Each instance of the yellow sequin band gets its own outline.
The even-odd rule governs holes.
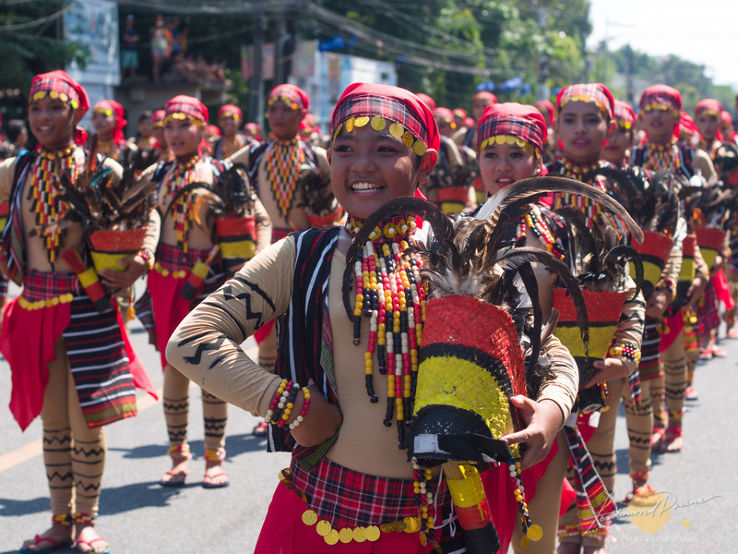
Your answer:
[[[632,128],[632,124],[630,121],[626,121],[621,119],[618,119],[617,123],[619,128],[625,130],[629,130]]]
[[[174,121],[183,121],[188,120],[192,123],[199,127],[202,127],[203,122],[196,118],[190,115],[186,114],[182,112],[175,112],[167,115],[163,122],[168,123]]]
[[[165,268],[161,266],[159,262],[155,262],[154,266],[154,270],[158,273],[165,277],[170,276],[178,279],[187,277],[188,272],[185,270],[180,270],[172,271]]]
[[[378,541],[382,533],[398,532],[415,533],[421,531],[420,517],[407,517],[402,520],[377,525],[350,527],[344,527],[340,529],[334,529],[328,520],[319,520],[318,515],[314,510],[308,509],[302,515],[302,521],[305,525],[310,527],[314,526],[317,534],[321,536],[328,545],[334,545],[339,542],[347,544],[353,541],[359,543],[367,541],[372,542]]]
[[[665,111],[676,117],[680,117],[679,111],[663,103],[654,102],[644,105],[641,110],[645,113],[653,111]]]
[[[104,115],[108,117],[112,116],[114,112],[110,109],[97,108],[93,110],[93,113],[98,114]]]
[[[79,103],[77,99],[70,99],[66,93],[53,90],[46,92],[48,91],[41,90],[34,93],[32,97],[32,101],[37,101],[42,99],[48,96],[49,98],[54,99],[58,99],[64,103],[69,103],[72,108],[76,110],[79,106]]]
[[[710,115],[720,119],[720,115],[717,111],[709,109],[702,109],[697,112],[696,115],[697,119],[703,115]]]
[[[532,144],[518,137],[511,135],[495,135],[489,137],[483,141],[480,146],[480,152],[486,148],[496,145],[515,145],[538,158],[539,156],[539,152]]]
[[[381,131],[388,129],[389,134],[393,137],[400,140],[407,148],[412,148],[415,153],[420,156],[424,155],[427,149],[426,143],[416,138],[399,123],[390,122],[380,115],[375,115],[371,117],[367,116],[351,117],[337,126],[333,134],[332,142],[334,142],[340,133],[343,131],[350,133],[356,128],[360,128],[365,127],[368,123],[376,131]]]
[[[578,102],[589,103],[593,103],[603,112],[610,118],[610,112],[608,108],[602,100],[596,98],[589,95],[583,94],[576,94],[562,99],[558,107],[560,114],[560,112],[566,104],[572,101]]]
[[[286,96],[280,95],[276,95],[269,98],[267,103],[268,107],[278,101],[281,101],[288,106],[291,110],[295,111],[299,109],[300,105],[292,99]]]
[[[72,293],[66,293],[61,295],[32,302],[28,300],[22,295],[18,297],[18,303],[23,309],[31,311],[54,306],[61,304],[71,303],[74,297]]]

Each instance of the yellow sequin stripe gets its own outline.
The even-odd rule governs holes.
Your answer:
[[[73,293],[66,293],[61,295],[32,302],[28,300],[22,295],[18,297],[18,302],[21,307],[26,310],[37,310],[42,308],[55,306],[72,302],[73,298]]]
[[[276,95],[268,99],[267,105],[270,106],[276,102],[281,101],[285,103],[291,110],[295,111],[299,109],[299,105],[295,101],[288,97],[280,95]]]
[[[539,151],[530,143],[518,137],[511,135],[495,135],[489,137],[483,141],[480,146],[480,151],[481,151],[488,147],[495,145],[515,145],[537,157],[539,157]]]
[[[642,111],[645,113],[652,111],[666,111],[677,117],[681,116],[680,115],[679,111],[665,104],[657,102],[652,102],[642,107]]]
[[[632,127],[632,122],[621,119],[618,119],[617,121],[619,129],[630,130]]]
[[[93,111],[93,113],[98,114],[104,115],[108,117],[112,116],[114,114],[113,113],[112,109],[96,108]]]
[[[167,123],[173,121],[181,121],[188,120],[192,123],[199,127],[202,127],[203,122],[193,116],[186,114],[182,112],[176,112],[169,114],[165,117],[164,122]]]
[[[66,93],[53,90],[51,91],[45,91],[43,90],[35,92],[32,97],[32,101],[37,101],[42,99],[48,96],[49,98],[54,99],[58,99],[65,103],[69,103],[72,108],[76,110],[79,106],[78,100],[74,99],[70,99]]]
[[[351,133],[356,128],[361,128],[369,124],[376,131],[381,131],[388,127],[389,134],[393,137],[401,140],[404,146],[411,147],[416,154],[420,156],[424,155],[427,149],[426,143],[416,138],[400,124],[386,121],[386,119],[379,115],[375,115],[371,117],[367,116],[352,117],[337,126],[333,134],[332,142],[334,142],[342,130]]]
[[[700,118],[703,114],[706,115],[710,115],[720,119],[720,115],[717,111],[708,109],[701,109],[703,110],[699,110],[696,114],[696,117]]]
[[[160,262],[155,262],[154,266],[154,270],[159,273],[164,277],[171,276],[175,278],[184,278],[188,275],[186,270],[181,270],[171,271],[165,268],[158,263]]]
[[[334,545],[339,542],[347,544],[353,541],[359,543],[367,541],[375,542],[380,539],[381,533],[399,532],[414,533],[420,532],[420,517],[408,517],[401,520],[376,525],[351,527],[345,527],[338,530],[333,528],[330,522],[326,520],[319,520],[318,515],[314,510],[308,509],[302,515],[302,522],[309,527],[315,526],[316,533],[321,536],[328,545]]]
[[[609,117],[610,112],[607,107],[602,100],[593,97],[589,95],[583,94],[577,94],[562,99],[558,107],[560,112],[566,104],[572,101],[588,103],[593,103],[597,105],[597,107]]]

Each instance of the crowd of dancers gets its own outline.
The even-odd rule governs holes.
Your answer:
[[[161,486],[182,487],[190,477],[189,381],[202,386],[205,488],[228,486],[225,443],[229,403],[264,419],[253,433],[265,437],[268,449],[292,452],[291,467],[283,470],[258,541],[256,552],[544,552],[604,554],[614,501],[616,415],[622,400],[626,416],[632,489],[623,501],[648,506],[658,489],[649,479],[652,453],[682,450],[684,403],[699,397],[692,380],[698,361],[726,355],[718,340],[738,337],[736,321],[738,148],[730,114],[715,99],[700,100],[692,117],[683,111],[680,91],[662,84],[645,89],[635,110],[598,83],[573,84],[534,106],[499,102],[491,92],[478,92],[467,110],[438,107],[430,96],[387,85],[356,83],[344,90],[326,127],[317,126],[307,93],[292,84],[276,85],[267,96],[268,133],[245,121],[238,105],[222,105],[213,119],[200,100],[182,94],[138,119],[136,137],[126,139],[125,108],[111,98],[91,106],[84,88],[60,70],[35,76],[28,95],[28,125],[37,147],[28,151],[24,122],[15,122],[2,147],[7,157],[0,165],[0,268],[6,279],[0,348],[12,372],[11,412],[23,430],[40,414],[53,525],[22,544],[22,552],[40,552],[74,545],[81,552],[109,552],[96,524],[106,451],[103,426],[136,415],[136,388],[158,395],[127,334],[127,322],[137,316],[160,355],[164,379],[162,401],[171,465],[162,473]],[[251,360],[239,345],[254,334],[259,346],[258,360]],[[90,136],[77,125],[92,107]],[[7,279],[22,287],[19,294],[7,299]]]

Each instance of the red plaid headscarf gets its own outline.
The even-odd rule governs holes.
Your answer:
[[[541,113],[533,106],[516,103],[491,104],[485,108],[483,115],[479,122],[476,137],[478,151],[482,150],[487,139],[497,136],[513,136],[531,145],[540,154],[547,136],[547,125]]]
[[[646,89],[642,94],[639,103],[639,109],[647,111],[656,108],[665,108],[670,110],[677,116],[682,108],[682,101],[680,92],[672,87],[665,85],[655,85]]]
[[[301,109],[308,111],[309,109],[309,98],[306,92],[295,85],[289,84],[280,84],[273,88],[269,95],[268,100],[269,105],[279,100],[282,101],[294,110]]]
[[[736,135],[733,126],[733,122],[732,115],[728,111],[724,110],[720,112],[721,125],[720,134],[722,138],[720,140],[728,140],[734,143]],[[723,131],[722,127],[724,127],[728,125],[729,129],[728,136]]]
[[[244,125],[244,129],[248,131],[252,136],[255,140],[260,141],[262,140],[262,133],[261,129],[257,123],[253,122],[248,122]]]
[[[614,110],[615,118],[619,126],[631,130],[635,122],[635,115],[633,110],[629,104],[621,100],[615,99]]]
[[[209,115],[208,110],[202,102],[196,98],[184,95],[178,95],[168,101],[165,107],[166,117],[176,114],[183,114],[193,119],[201,124],[207,123]]]
[[[126,125],[127,121],[124,117],[124,110],[121,104],[113,100],[101,100],[94,105],[93,112],[101,111],[108,115],[115,115],[116,125],[113,134],[113,142],[117,144],[122,144],[126,142],[123,133],[123,129]]]
[[[584,83],[570,85],[561,90],[558,95],[556,101],[557,112],[560,114],[563,107],[570,101],[577,101],[597,104],[595,105],[606,115],[609,120],[612,120],[614,115],[614,99],[611,93],[607,87],[600,83]]]
[[[546,123],[549,127],[552,127],[554,123],[554,117],[555,109],[553,104],[550,100],[544,99],[545,100],[540,100],[535,103],[535,107],[543,114],[545,113],[545,117]]]
[[[162,109],[153,112],[152,117],[152,123],[154,127],[164,127],[164,120],[166,116],[166,111]]]
[[[415,95],[432,110],[436,108],[436,103],[434,99],[432,97],[427,94],[420,92],[419,92]]]
[[[497,97],[493,93],[489,91],[480,91],[475,94],[474,100],[485,99],[489,101],[488,104],[496,104],[498,101]]]
[[[434,116],[436,120],[451,124],[453,129],[455,126],[455,120],[453,112],[449,109],[444,107],[436,107],[433,111]]]
[[[32,79],[29,95],[29,103],[44,97],[47,95],[52,98],[58,98],[72,107],[75,111],[74,121],[75,125],[82,119],[89,109],[90,105],[88,96],[84,88],[74,80],[63,70],[57,70],[37,75]],[[78,127],[74,133],[75,144],[84,145],[88,134],[82,129]]]
[[[690,115],[683,111],[680,113],[679,130],[679,137],[683,133],[687,135],[690,138],[700,134],[695,122]]]
[[[702,113],[706,113],[714,116],[719,119],[723,110],[722,104],[718,100],[710,98],[706,98],[698,102],[695,108],[695,118],[699,118]]]
[[[337,103],[331,118],[331,135],[335,138],[340,125],[352,121],[351,125],[363,126],[370,122],[376,130],[375,123],[381,130],[383,123],[382,118],[396,125],[390,125],[390,134],[402,139],[405,145],[413,148],[421,156],[426,148],[438,151],[440,144],[440,138],[436,122],[431,109],[412,92],[395,86],[363,83],[354,83],[346,88]],[[422,149],[417,143],[423,144]]]
[[[238,106],[231,104],[227,104],[220,107],[218,111],[218,118],[219,118],[225,115],[235,116],[235,120],[236,118],[240,122],[243,118],[242,110]]]
[[[462,108],[455,108],[452,112],[454,116],[463,120],[468,116],[467,111]]]

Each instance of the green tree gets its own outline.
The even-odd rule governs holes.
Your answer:
[[[3,95],[4,111],[8,111],[17,118],[25,103],[25,96],[32,78],[35,74],[64,67],[74,59],[83,67],[88,53],[77,44],[65,42],[61,37],[61,19],[70,2],[66,1],[41,0],[32,2],[0,2],[0,58],[3,62],[3,69],[0,73],[0,90],[18,91],[18,94]]]

